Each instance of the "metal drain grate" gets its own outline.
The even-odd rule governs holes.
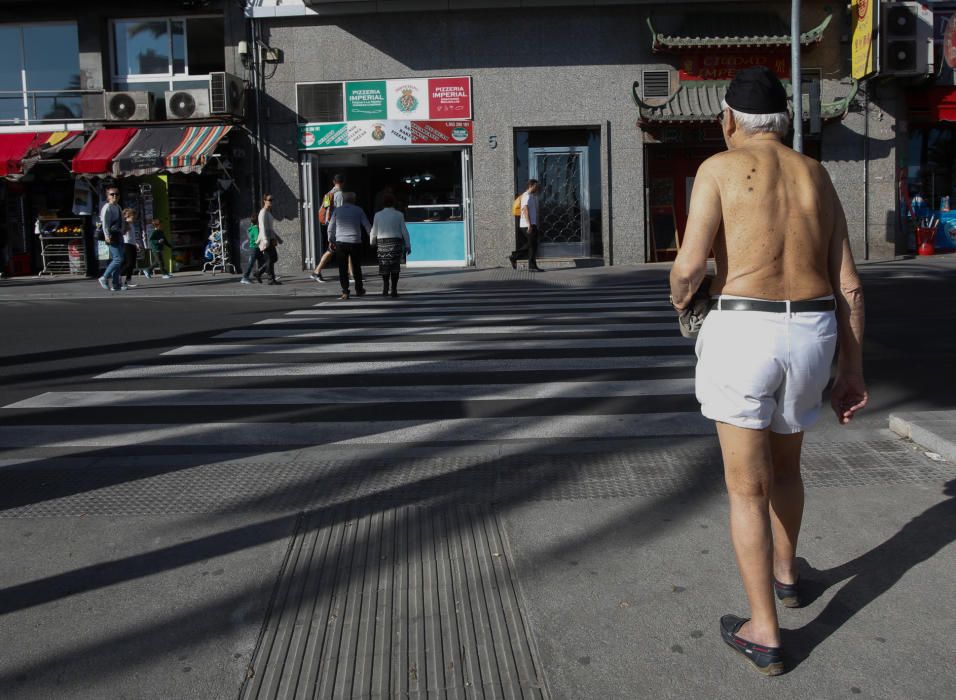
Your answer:
[[[486,508],[466,507],[437,510],[409,506],[366,515],[338,507],[303,515],[279,580],[241,696],[246,699],[297,698],[547,698],[515,584],[513,563],[496,516]]]

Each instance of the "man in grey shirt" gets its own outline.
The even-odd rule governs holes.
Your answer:
[[[342,290],[341,300],[347,300],[350,294],[348,270],[350,263],[354,274],[357,296],[365,295],[361,265],[362,239],[362,228],[367,232],[371,232],[371,225],[364,211],[355,205],[356,197],[355,192],[348,192],[343,194],[343,204],[335,209],[329,224],[328,233],[330,249],[336,253]]]

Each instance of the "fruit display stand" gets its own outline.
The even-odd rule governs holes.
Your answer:
[[[58,275],[62,274],[85,275],[86,267],[84,232],[84,222],[82,218],[48,217],[40,217],[38,221],[39,225],[39,236],[43,266],[39,275]]]

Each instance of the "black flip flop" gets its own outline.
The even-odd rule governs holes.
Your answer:
[[[777,647],[770,647],[762,646],[739,637],[736,632],[749,620],[732,615],[724,615],[720,620],[720,629],[723,640],[735,651],[742,656],[759,672],[768,676],[781,675],[784,671],[781,649]]]

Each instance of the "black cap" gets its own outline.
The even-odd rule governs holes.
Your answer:
[[[788,100],[785,88],[777,76],[768,68],[764,66],[755,66],[740,71],[735,75],[728,88],[724,99],[728,106],[740,112],[748,114],[769,114],[787,112],[788,108]]]

